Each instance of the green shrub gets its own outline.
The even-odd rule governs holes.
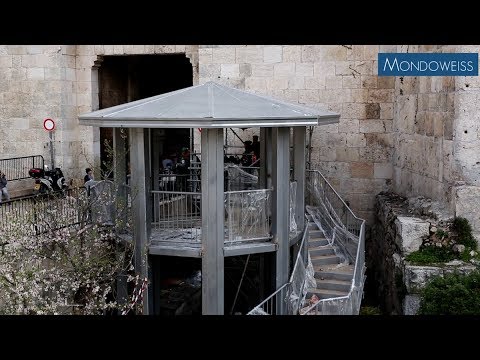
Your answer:
[[[378,307],[368,306],[362,306],[360,309],[359,315],[383,315]]]
[[[458,235],[457,243],[462,244],[466,247],[472,250],[477,250],[477,243],[475,239],[472,234],[472,229],[467,219],[460,217],[454,218],[453,228]]]
[[[436,233],[436,237],[440,239],[444,238],[448,238],[448,233],[441,229],[438,229]]]
[[[414,264],[423,265],[435,263],[439,263],[448,262],[456,258],[455,253],[449,249],[445,247],[427,246],[406,256],[406,260]]]
[[[446,277],[436,277],[430,281],[422,291],[420,305],[419,314],[426,315],[476,315],[480,314],[480,272],[476,270],[467,275],[463,275],[456,273],[444,275]]]

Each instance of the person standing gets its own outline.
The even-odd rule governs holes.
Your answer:
[[[84,183],[85,183],[91,180],[94,180],[93,173],[92,169],[91,168],[87,168],[85,169],[86,175],[84,177]]]
[[[2,203],[2,199],[5,195],[6,201],[10,201],[10,197],[8,193],[7,184],[7,180],[5,175],[0,169],[0,204]]]

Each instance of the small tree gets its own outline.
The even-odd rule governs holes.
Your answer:
[[[0,222],[0,314],[101,314],[109,310],[116,310],[124,314],[134,310],[136,304],[142,300],[140,288],[145,289],[145,285],[132,275],[133,265],[133,244],[121,236],[131,228],[128,202],[116,195],[121,193],[113,182],[103,181],[96,184],[95,190],[85,188],[71,189],[67,195],[59,194],[42,195],[22,201],[11,203],[8,208],[4,208]],[[119,300],[116,291],[116,283],[120,273],[128,277],[127,281],[137,281],[131,290],[133,298],[128,304]]]

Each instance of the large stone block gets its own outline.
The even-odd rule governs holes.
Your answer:
[[[199,64],[203,64],[212,63],[213,61],[213,49],[209,48],[201,48],[198,50],[199,58]]]
[[[321,77],[305,77],[305,89],[325,89],[325,77],[323,76]]]
[[[273,64],[255,64],[251,66],[251,75],[255,77],[273,77],[274,73],[274,69]]]
[[[302,51],[301,46],[284,46],[283,49],[283,61],[289,63],[300,63],[302,60]]]
[[[415,315],[418,313],[420,306],[420,296],[418,295],[406,295],[403,301],[403,315]]]
[[[366,145],[366,138],[364,134],[358,133],[360,134],[348,134],[346,135],[346,139],[347,147],[365,147]]]
[[[307,104],[311,105],[315,103],[318,103],[319,99],[319,97],[318,90],[299,90],[298,96],[299,94],[298,102],[302,104]]]
[[[366,104],[350,103],[344,103],[343,106],[342,112],[341,114],[343,118],[348,119],[365,119],[366,117]]]
[[[415,294],[425,287],[432,278],[455,272],[462,274],[466,274],[476,269],[471,265],[467,265],[463,263],[458,264],[460,265],[453,265],[440,267],[430,266],[419,266],[407,264],[405,267],[404,277],[404,281],[407,291],[411,294]]]
[[[323,61],[319,62],[317,59],[315,63],[314,61],[314,76],[317,77],[324,77],[328,75],[335,75],[335,71],[336,63],[333,61]]]
[[[342,76],[326,76],[325,79],[325,85],[326,89],[342,89],[343,85],[342,78]]]
[[[359,132],[362,133],[387,133],[392,131],[392,120],[360,120],[359,125]]]
[[[467,219],[470,223],[473,229],[474,235],[478,243],[480,244],[480,186],[474,186],[464,185],[462,186],[458,186],[453,189],[455,196],[454,200],[455,202],[455,215],[458,217],[463,217]]]
[[[282,56],[283,52],[282,51],[282,46],[265,46],[264,49],[264,55],[263,53],[265,63],[279,63],[283,61]]]
[[[403,251],[404,255],[406,255],[418,250],[419,250],[420,246],[422,243],[423,238],[429,236],[429,231],[430,223],[424,221],[420,219],[411,217],[403,217],[399,216],[395,221],[397,231],[396,236],[396,242],[399,247]]]
[[[392,89],[371,89],[369,90],[368,91],[368,102],[381,103],[393,102],[394,90]]]
[[[342,79],[342,86],[343,88],[356,89],[361,87],[361,81],[359,77],[349,76],[343,76]]]
[[[338,126],[338,130],[341,134],[342,132],[346,133],[359,133],[359,123],[360,121],[356,119],[348,119],[340,118],[340,120]]]
[[[381,103],[380,106],[380,119],[391,120],[393,119],[393,103]]]
[[[216,48],[212,49],[212,62],[216,64],[231,64],[236,62],[236,53],[235,48]]]
[[[279,64],[274,64],[274,76],[277,77],[291,77],[295,76],[295,64],[293,63],[277,63]]]
[[[296,63],[295,72],[296,76],[308,77],[312,77],[314,74],[314,67],[313,63]]]
[[[239,64],[221,64],[221,77],[224,78],[238,78],[239,76]]]
[[[304,77],[300,77],[296,76],[294,77],[290,77],[288,81],[288,88],[298,90],[305,89],[305,86]]]
[[[240,46],[235,48],[236,60],[235,62],[239,63],[243,63],[258,64],[263,63],[263,48],[258,48],[255,46]]]
[[[385,179],[392,179],[393,177],[393,165],[390,163],[375,163],[374,166],[374,178]]]
[[[288,78],[268,78],[267,76],[266,81],[267,91],[271,91],[282,90],[288,89],[288,82],[289,84]]]
[[[331,152],[335,155],[333,160],[335,160],[345,162],[355,162],[360,160],[359,151],[359,149],[357,148],[338,147],[333,149],[336,151],[331,151],[331,149],[329,148]]]
[[[374,172],[373,164],[371,163],[359,162],[352,162],[354,163],[350,163],[350,167],[351,173],[352,178],[373,178]]]

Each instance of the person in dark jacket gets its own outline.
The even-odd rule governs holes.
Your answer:
[[[91,180],[94,180],[93,173],[92,169],[88,168],[85,169],[86,175],[84,177],[84,183],[85,183]]]
[[[7,184],[7,180],[5,175],[0,169],[0,205],[2,202],[2,198],[5,196],[6,201],[10,201],[10,197],[8,193]]]

